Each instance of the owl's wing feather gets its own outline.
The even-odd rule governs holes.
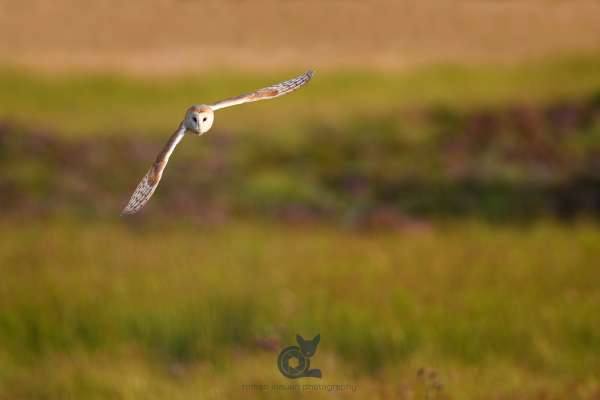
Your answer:
[[[310,70],[299,76],[286,81],[282,82],[263,88],[257,90],[253,92],[230,98],[220,101],[211,105],[211,106],[214,111],[228,107],[261,100],[271,99],[293,92],[309,82],[314,74],[314,71]]]
[[[174,149],[184,136],[185,130],[182,124],[178,130],[171,136],[157,157],[154,163],[138,185],[131,197],[128,203],[122,211],[120,215],[130,215],[136,213],[147,203],[157,187],[163,172]]]
[[[178,131],[173,134],[163,149],[159,154],[154,163],[138,185],[128,203],[122,211],[121,215],[128,215],[136,213],[147,203],[157,187],[170,156],[177,145],[183,137],[185,132],[185,128],[183,122]],[[215,111],[224,108],[245,103],[275,98],[292,92],[309,82],[314,73],[311,69],[305,73],[295,78],[260,89],[253,92],[220,101],[211,105],[211,108]]]

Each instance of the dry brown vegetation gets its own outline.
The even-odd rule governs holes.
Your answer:
[[[189,137],[167,169],[164,180],[147,210],[152,218],[197,216],[202,224],[212,221],[228,222],[235,216],[273,217],[284,222],[335,222],[356,227],[402,228],[413,219],[474,216],[495,221],[527,221],[545,216],[568,220],[578,217],[600,217],[600,180],[597,174],[600,163],[600,96],[538,105],[517,104],[498,108],[480,108],[466,112],[437,106],[411,113],[390,112],[372,117],[349,118],[343,124],[309,123],[303,125],[301,138],[296,139],[226,130],[218,127],[200,143]],[[154,139],[138,134],[69,139],[39,127],[32,129],[0,121],[0,169],[6,173],[0,180],[0,194],[5,215],[12,212],[41,215],[76,212],[92,215],[115,216],[161,146],[163,139]]]
[[[227,66],[231,68],[254,68],[310,65],[317,68],[348,66],[394,67],[435,62],[517,62],[559,53],[592,53],[600,50],[600,3],[596,1],[456,1],[450,0],[428,1],[284,1],[272,0],[250,1],[217,1],[171,0],[82,2],[74,0],[35,1],[29,2],[0,0],[0,62],[53,69],[69,67],[123,69],[137,72],[169,73]]]

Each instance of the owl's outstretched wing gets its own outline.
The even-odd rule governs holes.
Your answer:
[[[178,130],[171,136],[149,170],[138,185],[131,197],[128,203],[122,211],[120,215],[128,215],[136,213],[147,203],[157,187],[170,156],[174,149],[184,136],[185,130],[182,124]]]
[[[245,103],[275,98],[292,92],[298,89],[310,81],[315,71],[310,70],[305,73],[295,78],[260,89],[253,92],[230,98],[220,101],[211,105],[212,109],[216,111],[220,109]]]

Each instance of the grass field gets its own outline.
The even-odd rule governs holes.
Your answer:
[[[0,399],[268,398],[495,399],[597,399],[600,395],[600,276],[598,155],[600,151],[600,58],[594,56],[555,58],[501,65],[436,65],[391,71],[366,68],[320,70],[308,87],[292,96],[217,113],[215,129],[202,138],[190,137],[179,147],[151,204],[137,218],[121,219],[117,213],[188,105],[238,94],[303,72],[289,68],[261,73],[210,69],[188,76],[136,77],[124,74],[92,72],[51,72],[5,68],[0,69],[0,353]],[[270,385],[296,383],[282,377],[275,364],[279,350],[294,343],[296,332],[308,339],[319,333],[322,341],[310,366],[323,370],[323,380],[302,379],[298,383],[351,384],[355,391],[302,393],[274,390]],[[269,385],[265,391],[248,385]]]
[[[314,122],[339,124],[347,120],[376,117],[384,113],[420,110],[427,107],[440,106],[456,109],[482,108],[510,104],[521,104],[545,102],[595,94],[600,86],[600,58],[593,56],[542,59],[517,65],[491,66],[441,65],[409,69],[401,71],[349,70],[319,71],[303,95],[284,97],[277,102],[261,103],[218,112],[214,129],[236,132],[250,129],[256,133],[287,137],[300,134],[302,127]],[[90,135],[103,136],[132,134],[165,138],[173,131],[183,116],[184,110],[192,104],[212,102],[256,89],[301,74],[303,70],[283,70],[279,72],[241,74],[231,70],[209,71],[183,77],[134,78],[130,75],[91,73],[43,73],[3,68],[0,72],[0,118],[9,118],[44,131],[50,130],[71,136]]]
[[[594,398],[599,394],[600,346],[600,297],[597,289],[600,234],[595,225],[582,222],[571,226],[543,222],[525,227],[491,227],[474,221],[455,224],[439,224],[401,232],[362,234],[325,228],[293,229],[251,221],[210,228],[182,223],[151,223],[142,227],[109,220],[89,223],[62,218],[20,224],[6,219],[0,225],[2,280],[0,286],[0,392],[4,398],[233,398],[243,396],[241,384],[289,384],[275,369],[276,353],[292,342],[296,332],[308,337],[320,332],[322,340],[312,365],[323,369],[323,384],[357,383],[358,391],[344,395],[353,398],[423,398],[432,381],[442,384],[441,398]],[[279,393],[245,392],[252,398],[276,398]],[[420,367],[428,369],[425,379],[416,376]]]
[[[445,0],[428,1],[410,0],[399,1],[387,0],[353,2],[334,0],[324,2],[263,0],[255,1],[224,0],[218,1],[145,0],[88,2],[84,7],[76,0],[54,0],[51,5],[45,2],[25,3],[3,0],[0,4],[0,37],[8,38],[0,43],[0,62],[50,70],[110,69],[127,70],[146,75],[163,74],[168,75],[233,66],[241,69],[268,70],[294,65],[331,70],[352,66],[391,69],[417,65],[443,63],[516,63],[555,54],[597,53],[600,48],[597,38],[600,34],[600,4],[591,0],[550,1],[546,0],[511,1]]]

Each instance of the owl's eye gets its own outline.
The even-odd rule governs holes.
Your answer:
[[[207,117],[204,117],[203,120],[204,122],[207,121]]]
[[[194,117],[192,118],[194,122],[197,122],[197,117],[196,116],[192,116]]]

